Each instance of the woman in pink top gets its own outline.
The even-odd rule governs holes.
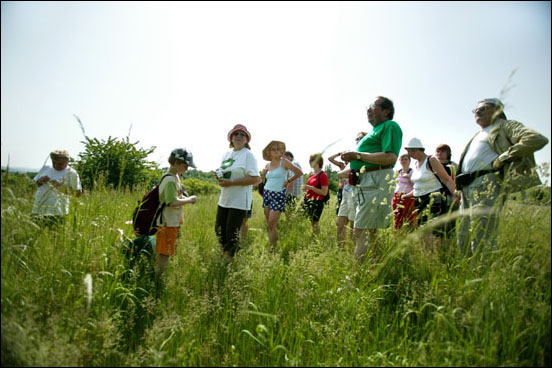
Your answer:
[[[404,194],[411,192],[413,189],[413,184],[411,180],[412,170],[410,167],[411,160],[409,155],[405,153],[398,158],[402,168],[398,170],[396,179],[397,185],[392,201],[392,206],[394,218],[394,230],[396,231],[400,229],[406,220],[408,226],[414,225],[416,221],[415,202],[414,198],[404,198]]]

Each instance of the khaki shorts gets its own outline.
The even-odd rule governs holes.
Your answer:
[[[354,229],[376,229],[389,227],[392,223],[392,201],[394,189],[396,184],[393,177],[393,169],[390,168],[360,174],[360,180],[358,185],[353,188],[354,201],[356,209]]]
[[[356,207],[353,198],[353,192],[351,187],[351,191],[347,191],[343,190],[343,195],[341,203],[339,207],[338,216],[347,217],[349,221],[354,221],[355,219]]]

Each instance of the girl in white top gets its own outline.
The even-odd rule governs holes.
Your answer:
[[[440,195],[440,191],[444,184],[448,188],[450,192],[457,196],[455,184],[447,173],[442,165],[436,157],[425,155],[425,149],[420,140],[416,138],[412,138],[405,148],[409,155],[417,160],[416,166],[412,173],[411,180],[413,183],[413,190],[403,196],[403,198],[410,198],[414,197],[416,201],[416,209],[418,216],[418,224],[420,225],[428,221],[428,216],[420,213],[429,205],[432,196],[434,199],[430,210],[431,216],[437,216],[442,214],[447,210],[446,203]],[[432,171],[429,166],[429,161],[431,164]],[[436,192],[438,195],[431,195]],[[443,184],[439,183],[439,179]],[[437,180],[436,174],[439,178]]]
[[[238,248],[240,229],[243,221],[252,203],[252,186],[258,184],[260,180],[257,161],[251,152],[249,144],[252,136],[244,125],[238,124],[226,135],[232,150],[224,154],[220,168],[222,177],[218,177],[216,171],[215,174],[221,189],[216,218],[215,230],[223,251],[223,255],[231,261]]]

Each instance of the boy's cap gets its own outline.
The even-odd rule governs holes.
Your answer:
[[[196,166],[193,161],[193,157],[192,153],[182,148],[177,148],[172,151],[171,154],[172,157],[186,163],[191,167],[196,168]]]

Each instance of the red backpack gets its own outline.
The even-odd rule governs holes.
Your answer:
[[[159,184],[145,194],[138,202],[138,206],[134,209],[132,217],[133,221],[133,228],[137,236],[144,236],[156,234],[157,230],[156,222],[165,207],[165,203],[160,204],[159,197],[159,187],[163,179],[172,174],[164,174],[159,183]]]

